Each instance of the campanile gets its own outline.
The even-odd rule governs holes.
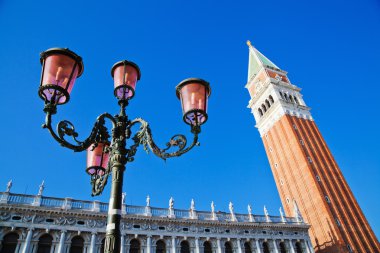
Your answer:
[[[294,205],[298,206],[304,220],[311,225],[309,232],[316,253],[341,253],[345,252],[366,253],[380,253],[380,245],[357,202],[319,130],[301,93],[301,89],[290,82],[286,71],[282,70],[256,49],[248,40],[249,54],[248,81],[246,86],[251,97],[248,107],[254,116],[258,130],[262,139],[285,212],[289,216],[297,216],[294,212]]]

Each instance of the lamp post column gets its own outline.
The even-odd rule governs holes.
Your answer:
[[[125,113],[125,108],[126,104],[122,103],[120,113],[117,118],[117,123],[113,131],[113,140],[110,160],[111,158],[112,181],[110,198],[109,203],[108,215],[106,231],[105,249],[105,253],[120,253],[121,241],[120,223],[121,219],[123,175],[125,169],[126,159],[126,140],[127,136],[125,136],[126,132],[127,117]]]

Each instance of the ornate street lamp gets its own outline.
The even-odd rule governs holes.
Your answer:
[[[134,97],[137,83],[141,76],[140,69],[135,63],[126,60],[118,62],[111,68],[111,74],[114,80],[114,93],[120,107],[119,115],[113,116],[108,113],[101,114],[97,119],[89,136],[83,141],[78,140],[78,135],[73,124],[66,120],[60,121],[55,132],[52,126],[52,117],[57,111],[57,106],[68,102],[76,79],[82,74],[84,68],[81,57],[67,49],[53,48],[41,53],[42,75],[38,94],[45,102],[44,110],[46,117],[43,127],[47,129],[56,141],[61,145],[77,152],[87,150],[87,167],[86,171],[90,176],[93,196],[101,194],[107,182],[109,175],[112,174],[112,181],[106,232],[105,252],[120,253],[120,226],[122,193],[123,175],[126,163],[133,161],[139,144],[143,146],[146,151],[151,150],[154,154],[163,159],[180,156],[188,151],[198,144],[198,135],[201,130],[201,125],[207,121],[207,101],[211,91],[208,82],[194,78],[184,80],[176,88],[176,94],[181,101],[183,112],[183,120],[189,125],[194,136],[191,144],[187,145],[187,140],[184,135],[178,134],[173,136],[163,149],[159,148],[153,140],[149,124],[141,118],[130,120],[126,114],[125,109],[129,101]],[[113,124],[111,140],[105,122],[106,118]],[[137,124],[141,124],[139,129],[132,137],[132,127]],[[132,139],[133,143],[127,146],[127,139]],[[72,142],[67,141],[68,137],[72,138]],[[172,147],[177,150],[170,151]]]

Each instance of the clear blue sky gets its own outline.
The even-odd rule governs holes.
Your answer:
[[[75,153],[59,146],[40,125],[44,122],[43,103],[37,95],[40,73],[39,53],[51,47],[68,47],[83,57],[85,66],[84,74],[76,83],[69,103],[59,108],[56,119],[68,119],[74,122],[81,137],[86,137],[97,115],[105,111],[114,113],[118,110],[109,69],[118,60],[129,59],[139,64],[143,75],[128,109],[130,117],[142,117],[149,121],[157,142],[163,145],[174,133],[189,133],[188,127],[182,122],[180,104],[175,95],[174,86],[187,77],[200,77],[209,81],[213,87],[209,105],[209,121],[204,126],[200,137],[201,145],[186,155],[163,162],[152,154],[146,155],[142,149],[138,151],[135,162],[127,165],[124,188],[128,204],[144,205],[146,195],[150,193],[152,206],[167,207],[170,196],[174,196],[176,208],[189,208],[191,198],[195,199],[197,210],[209,210],[210,202],[214,201],[218,210],[228,211],[228,202],[233,201],[236,211],[246,213],[247,203],[252,204],[254,213],[262,214],[264,204],[271,214],[276,216],[281,205],[261,139],[247,105],[250,98],[245,87],[247,73],[248,51],[245,41],[249,38],[257,48],[277,65],[288,72],[290,80],[301,88],[306,102],[312,109],[312,114],[376,234],[380,235],[379,203],[380,185],[379,111],[380,5],[376,0],[350,1],[230,1],[115,1],[108,3],[93,1],[21,1],[1,0],[0,5],[0,104],[1,111],[0,186],[3,191],[9,178],[14,180],[13,192],[35,194],[42,179],[46,181],[45,195],[91,200],[89,179],[85,172],[85,153]],[[109,195],[109,185],[104,194],[96,199],[107,202]]]

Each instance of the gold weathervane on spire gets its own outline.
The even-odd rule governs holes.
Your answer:
[[[247,44],[248,47],[252,47],[252,45],[250,41],[251,40],[247,40],[246,44]]]

